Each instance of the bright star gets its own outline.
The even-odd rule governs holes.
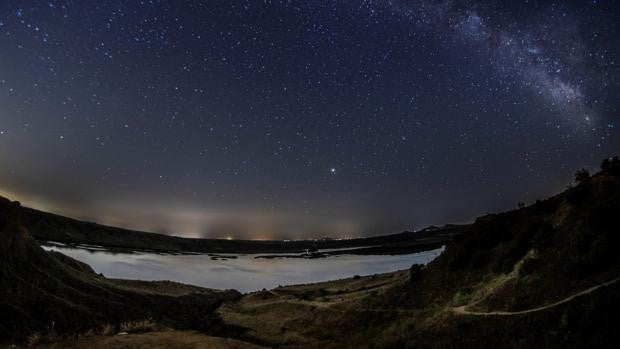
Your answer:
[[[334,167],[330,168],[330,172],[331,174],[335,174],[336,172],[336,168],[332,168]]]

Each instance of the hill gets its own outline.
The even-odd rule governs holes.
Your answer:
[[[460,240],[451,245],[442,256],[425,268],[413,268],[410,282],[405,286],[390,293],[382,303],[387,306],[411,309],[419,318],[401,319],[399,326],[415,326],[412,335],[404,337],[393,327],[378,335],[385,338],[399,338],[404,347],[445,346],[477,347],[484,346],[507,347],[607,347],[617,343],[618,335],[615,326],[620,320],[620,255],[617,250],[620,242],[620,180],[617,171],[605,171],[554,197],[514,211],[481,217]]]
[[[363,238],[345,239],[321,239],[285,241],[281,240],[264,241],[187,238],[130,230],[81,221],[25,207],[19,207],[23,226],[27,228],[32,236],[39,241],[52,241],[70,244],[78,244],[97,245],[119,251],[133,251],[138,250],[165,253],[300,253],[310,249],[331,249],[374,246],[374,250],[357,251],[361,253],[370,254],[410,253],[418,251],[429,250],[440,247],[466,230],[467,225],[447,225],[441,228],[416,232],[405,232],[388,235]]]
[[[225,305],[218,310],[226,323],[246,329],[238,338],[262,345],[283,348],[475,348],[483,347],[514,348],[549,347],[553,348],[616,347],[620,336],[616,328],[620,320],[620,255],[617,250],[620,240],[620,176],[612,171],[605,171],[554,197],[517,210],[480,217],[469,229],[467,233],[449,245],[444,253],[426,267],[413,265],[408,276],[398,273],[312,285],[285,287],[246,296],[239,302]]]
[[[139,319],[148,314],[178,330],[173,331],[149,330],[148,334],[130,334],[126,337],[92,336],[80,344],[61,340],[49,347],[112,348],[144,346],[165,343],[167,347],[187,348],[214,345],[242,348],[272,347],[283,348],[532,348],[616,348],[620,337],[616,324],[620,323],[620,255],[617,251],[620,240],[620,169],[618,165],[589,178],[580,177],[580,184],[546,200],[508,212],[483,216],[449,244],[443,254],[427,266],[413,265],[410,270],[306,285],[280,287],[241,296],[198,289],[187,286],[103,279],[93,274],[87,266],[67,258],[42,252],[24,228],[10,219],[15,213],[1,216],[2,238],[2,313],[1,332],[25,335],[28,329],[45,326],[67,313],[70,320],[56,326],[69,333],[107,321],[117,323],[127,318]],[[17,210],[14,204],[3,201],[2,212]],[[201,329],[203,333],[184,331],[180,329]]]
[[[17,203],[2,199],[0,203],[0,315],[0,341],[20,341],[36,333],[78,333],[106,326],[118,329],[122,323],[152,319],[174,328],[198,328],[203,325],[210,315],[223,301],[238,299],[239,293],[235,291],[217,291],[169,282],[136,282],[107,279],[94,273],[89,266],[58,253],[49,253],[43,250],[21,223],[21,209]]]

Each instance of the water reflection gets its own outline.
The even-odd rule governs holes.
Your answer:
[[[407,269],[413,264],[426,264],[443,252],[443,248],[414,254],[390,256],[386,255],[381,256],[343,255],[317,259],[292,259],[288,258],[266,259],[256,259],[254,255],[235,255],[235,259],[213,260],[207,255],[163,255],[141,252],[132,254],[120,253],[112,253],[108,251],[77,248],[59,245],[42,246],[47,250],[52,250],[60,252],[90,265],[96,272],[112,278],[148,280],[168,280],[217,289],[234,289],[244,292],[256,291],[264,288],[268,289],[283,285],[312,283],[349,277],[356,275],[368,275]]]

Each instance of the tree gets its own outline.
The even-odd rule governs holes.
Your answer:
[[[588,170],[584,168],[582,168],[575,173],[575,180],[577,183],[581,183],[588,179],[590,176],[590,174]]]
[[[601,170],[604,171],[608,171],[614,173],[619,173],[620,171],[620,160],[617,155],[613,157],[604,159],[601,165]]]

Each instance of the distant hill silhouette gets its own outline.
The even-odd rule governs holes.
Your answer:
[[[323,249],[328,249],[373,246],[386,246],[382,249],[366,250],[358,253],[388,253],[408,253],[433,249],[440,247],[448,242],[455,236],[462,234],[466,229],[468,225],[450,225],[430,231],[422,230],[413,234],[407,232],[373,237],[349,239],[328,239],[284,241],[280,240],[266,241],[184,238],[180,237],[130,230],[81,221],[24,207],[19,207],[22,218],[22,223],[29,231],[34,238],[41,241],[53,241],[71,244],[85,244],[98,245],[121,251],[139,250],[172,253],[184,252],[209,253],[300,253],[312,248]]]

